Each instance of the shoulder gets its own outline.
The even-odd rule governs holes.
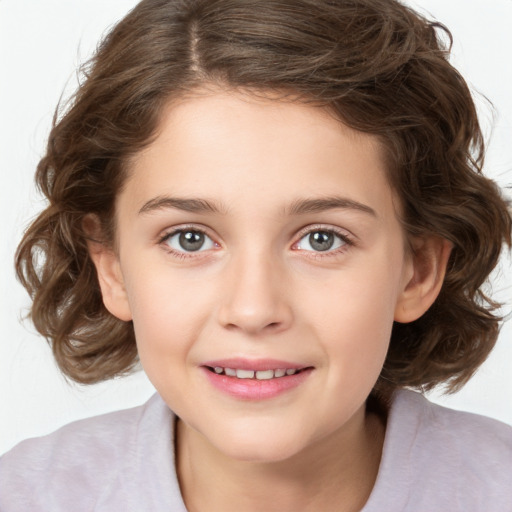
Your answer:
[[[397,398],[396,409],[398,424],[396,429],[400,432],[405,428],[414,429],[416,440],[415,447],[419,454],[433,450],[439,456],[439,460],[448,463],[456,461],[459,465],[459,470],[467,474],[471,471],[502,476],[496,481],[503,481],[503,475],[498,475],[506,468],[508,469],[506,477],[512,485],[512,427],[499,421],[480,415],[451,409],[432,403],[420,394],[402,391]]]
[[[382,491],[401,503],[399,510],[424,511],[436,510],[465,511],[512,511],[512,427],[493,419],[470,413],[453,410],[430,402],[420,394],[409,391],[399,391],[394,398],[389,417],[383,455],[377,483]]]
[[[134,471],[140,471],[141,450],[147,443],[149,447],[144,455],[158,457],[158,450],[171,450],[172,414],[156,394],[145,405],[74,422],[47,436],[23,441],[0,458],[0,509],[8,511],[27,510],[107,510],[101,503],[129,499],[131,482],[137,479]]]

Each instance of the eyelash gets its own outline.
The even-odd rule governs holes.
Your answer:
[[[345,252],[351,247],[356,245],[354,238],[348,234],[332,227],[328,227],[321,225],[310,225],[299,232],[297,236],[297,241],[293,243],[292,250],[304,252],[309,258],[319,259],[329,257],[337,256]],[[188,232],[199,233],[212,240],[216,247],[221,246],[209,236],[205,229],[192,225],[189,226],[181,226],[173,229],[163,234],[158,241],[158,245],[163,245],[165,250],[174,257],[181,259],[197,258],[199,254],[207,251],[179,251],[172,248],[166,243],[174,236],[180,233]],[[344,244],[334,250],[318,251],[312,251],[301,249],[294,249],[305,237],[316,232],[321,232],[336,235]]]
[[[312,251],[301,249],[294,249],[307,254],[307,257],[315,259],[319,259],[336,257],[345,252],[356,244],[354,237],[345,231],[323,225],[310,225],[302,230],[301,230],[297,236],[297,241],[292,245],[292,249],[296,246],[307,236],[317,232],[332,234],[339,238],[344,243],[341,246],[332,250],[322,251]]]
[[[210,238],[216,246],[220,245],[212,239],[205,230],[200,227],[192,225],[189,226],[185,225],[173,229],[163,234],[158,241],[158,244],[163,246],[166,251],[174,257],[181,259],[195,258],[204,251],[192,251],[188,252],[184,251],[178,251],[170,247],[166,242],[170,240],[174,236],[179,233],[190,232],[203,234],[206,237]]]

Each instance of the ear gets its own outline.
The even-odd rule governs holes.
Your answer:
[[[408,267],[406,281],[396,304],[394,320],[401,323],[411,322],[421,317],[432,305],[440,292],[444,279],[449,258],[453,245],[445,239],[434,236],[413,240],[411,253],[406,266]]]
[[[97,216],[90,214],[85,217],[83,223],[83,228],[87,236],[87,243],[89,254],[95,266],[104,304],[108,311],[117,318],[123,321],[131,321],[132,317],[120,265],[118,256],[114,250],[101,241],[103,237],[102,235],[101,224]]]

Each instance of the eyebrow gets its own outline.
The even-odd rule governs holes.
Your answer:
[[[377,213],[370,207],[364,204],[354,200],[337,196],[331,196],[331,197],[308,199],[300,199],[293,202],[287,210],[287,215],[296,215],[321,212],[334,209],[347,209],[360,211],[371,215],[377,218]]]
[[[154,211],[171,208],[196,213],[226,213],[227,209],[221,205],[205,199],[189,198],[182,198],[166,196],[159,196],[146,202],[140,209],[138,213],[141,214],[150,213]]]
[[[337,196],[330,196],[332,197],[305,199],[298,199],[292,202],[290,206],[285,209],[285,214],[290,216],[321,212],[334,209],[346,209],[360,211],[371,215],[377,217],[375,210],[364,204],[354,200]],[[170,208],[195,213],[203,213],[226,214],[228,209],[221,205],[209,200],[196,198],[182,198],[167,196],[158,196],[146,202],[140,209],[138,213],[143,214]]]

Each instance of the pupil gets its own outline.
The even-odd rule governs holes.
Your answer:
[[[180,245],[184,250],[189,251],[196,251],[200,249],[204,243],[204,234],[199,232],[194,232],[190,231],[188,232],[183,232],[180,234],[179,241]]]
[[[328,250],[333,246],[334,242],[334,237],[332,233],[319,231],[320,232],[315,232],[310,234],[309,238],[309,242],[312,248],[318,251],[324,251]]]

